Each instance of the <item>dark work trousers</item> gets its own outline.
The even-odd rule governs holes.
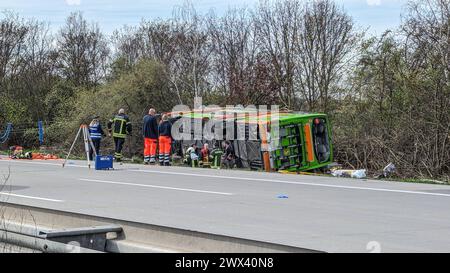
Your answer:
[[[122,157],[122,149],[125,142],[125,138],[122,138],[114,137],[115,149],[115,155],[116,161],[121,161]]]
[[[92,139],[93,144],[97,155],[100,155],[100,151],[101,139]],[[93,155],[94,153],[92,148],[90,145],[90,150],[89,155],[91,162],[93,159]]]

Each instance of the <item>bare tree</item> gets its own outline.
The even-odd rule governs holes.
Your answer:
[[[208,81],[211,50],[207,29],[204,17],[197,13],[191,2],[185,2],[184,5],[174,10],[174,19],[172,25],[173,32],[176,39],[176,55],[173,62],[171,71],[176,74],[183,85],[188,94],[191,103],[194,97],[203,96],[209,91]]]
[[[254,89],[254,79],[255,71],[253,70],[256,60],[258,45],[255,35],[254,25],[246,9],[231,9],[223,17],[219,18],[212,14],[208,19],[208,26],[212,41],[213,53],[213,66],[216,77],[217,87],[220,90],[229,98],[229,102],[237,102],[245,104],[258,103],[255,101],[252,102],[248,101]],[[266,90],[260,90],[261,93]]]
[[[47,24],[33,20],[24,20],[14,14],[9,13],[5,13],[5,17],[1,20],[0,33],[0,95],[3,95],[3,102],[12,101],[20,101],[21,104],[28,105],[34,105],[29,111],[28,116],[35,118],[43,118],[45,111],[44,98],[51,88],[53,84],[53,77],[55,65],[54,48],[52,45],[52,37],[49,33],[49,26]],[[16,105],[17,110],[20,111],[19,105]],[[0,116],[4,116],[3,112]]]
[[[204,16],[197,14],[191,3],[187,2],[183,5],[175,8],[173,19],[169,20],[147,21],[143,21],[138,28],[133,28],[125,27],[122,31],[117,31],[114,35],[114,39],[117,49],[117,55],[121,57],[121,61],[126,68],[134,64],[140,59],[147,59],[154,60],[164,65],[166,70],[167,80],[171,83],[171,87],[176,93],[178,97],[178,101],[182,103],[186,100],[192,103],[195,96],[205,96],[209,90],[209,76],[210,56],[211,52],[208,33],[205,24]]]
[[[420,163],[431,175],[444,172],[449,170],[448,162],[450,162],[449,148],[450,122],[450,2],[445,0],[429,0],[425,1],[409,1],[409,14],[405,18],[402,30],[406,36],[405,51],[406,61],[415,75],[420,77],[420,88],[416,84],[412,90],[416,90],[415,97],[419,99],[414,108],[414,120],[427,121],[415,129],[418,133],[420,127],[423,131],[422,139],[427,139],[417,144],[423,152]]]
[[[107,41],[96,24],[89,25],[80,12],[70,14],[65,25],[61,30],[59,34],[58,45],[59,55],[58,59],[62,74],[76,86],[94,86],[98,85],[105,75],[109,53]]]
[[[55,46],[53,44],[53,37],[50,33],[48,24],[36,21],[31,21],[29,24],[29,30],[26,38],[23,56],[24,67],[21,74],[21,83],[16,85],[21,87],[22,91],[21,94],[26,96],[23,99],[28,101],[27,104],[36,106],[29,110],[32,117],[40,119],[45,118],[45,106],[43,98],[50,92],[54,83],[54,76],[56,73],[56,62],[57,54]]]
[[[112,42],[115,49],[115,53],[113,57],[116,63],[112,66],[117,65],[117,70],[126,70],[130,69],[132,65],[136,64],[142,56],[143,44],[143,38],[141,34],[139,36],[138,27],[125,26],[119,30],[115,30],[112,36]],[[115,72],[121,72],[119,71],[112,71]]]
[[[331,0],[310,1],[305,5],[303,18],[297,26],[299,32],[296,41],[296,60],[298,64],[297,70],[298,82],[296,86],[300,93],[301,98],[306,101],[308,110],[313,111],[319,110],[327,112],[328,108],[328,101],[332,92],[331,88],[336,87],[336,83],[343,77],[343,70],[357,41],[358,37],[354,32],[352,19]]]
[[[262,44],[262,50],[270,58],[274,73],[273,78],[278,87],[279,98],[284,107],[291,109],[295,106],[295,93],[294,80],[296,67],[295,52],[296,44],[298,41],[298,26],[303,14],[300,1],[296,0],[287,0],[283,1],[277,1],[273,4],[268,1],[261,1],[258,8],[254,14],[254,18],[256,26],[257,34]]]
[[[1,89],[0,92],[8,92],[6,85],[8,81],[13,81],[19,72],[21,66],[20,65],[22,61],[21,56],[28,29],[24,20],[19,18],[18,15],[5,12],[4,17],[0,22],[0,84]]]
[[[450,101],[449,66],[448,62],[450,34],[449,27],[450,18],[449,1],[429,0],[427,1],[410,1],[401,28],[396,32],[387,32],[379,38],[375,37],[365,41],[361,49],[360,62],[355,66],[352,77],[355,81],[353,92],[344,101],[340,100],[341,106],[335,117],[335,138],[337,158],[351,166],[373,169],[381,169],[390,162],[394,162],[400,175],[404,177],[435,178],[442,178],[447,180],[450,169]]]
[[[450,15],[450,2],[443,0],[428,0],[424,1],[411,1],[408,3],[409,13],[406,17],[402,29],[407,37],[409,53],[413,52],[416,53],[413,57],[421,61],[422,64],[427,61],[434,61],[439,64],[439,68],[443,74],[447,83],[449,83],[450,77],[450,25],[449,21]]]

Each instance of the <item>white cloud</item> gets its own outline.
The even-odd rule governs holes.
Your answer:
[[[381,5],[381,0],[367,0],[367,4],[370,6],[377,6]]]
[[[81,4],[81,0],[65,0],[66,4],[70,6],[79,6]]]

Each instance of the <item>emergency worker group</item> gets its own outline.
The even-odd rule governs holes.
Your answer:
[[[158,114],[154,108],[151,108],[143,118],[142,134],[144,145],[143,153],[144,157],[144,164],[167,166],[171,166],[171,153],[174,142],[171,132],[173,123],[181,117],[172,118],[170,114]],[[185,151],[183,162],[189,166],[193,167],[232,168],[235,166],[235,155],[233,146],[229,141],[225,141],[221,144],[216,144],[211,150],[208,144],[205,144],[200,148],[194,144]],[[107,128],[108,136],[113,138],[114,146],[114,158],[117,163],[123,160],[122,150],[127,136],[133,132],[132,124],[124,109],[120,109],[115,116],[110,119],[107,123]],[[101,125],[100,116],[95,116],[89,125],[89,131],[94,147],[96,154],[100,155],[101,140],[107,135]],[[91,159],[94,152],[91,147],[90,155]]]

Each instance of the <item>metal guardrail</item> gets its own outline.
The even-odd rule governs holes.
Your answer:
[[[84,228],[59,229],[55,230],[45,229],[35,226],[17,222],[5,221],[0,224],[0,243],[6,245],[13,246],[17,249],[23,248],[34,252],[51,253],[164,253],[177,252],[166,248],[155,247],[129,242],[117,238],[122,234],[123,230],[119,225],[96,226]],[[109,235],[113,232],[114,236]],[[0,253],[3,251],[0,247]]]
[[[275,243],[201,232],[129,221],[68,212],[0,202],[2,219],[9,219],[5,221],[0,220],[0,243],[5,243],[43,252],[70,253],[76,252],[81,253],[97,253],[101,252],[122,253],[175,253],[184,252],[203,253],[207,252],[222,253],[273,253],[277,252],[292,253],[310,253],[319,251],[293,246],[279,244]]]
[[[122,232],[122,228],[116,225],[81,228],[54,230],[49,230],[41,229],[35,226],[16,222],[6,221],[0,225],[0,241],[6,244],[13,245],[41,252],[58,253],[71,253],[75,252],[82,253],[88,253],[107,252],[107,234],[112,233],[118,234]]]

